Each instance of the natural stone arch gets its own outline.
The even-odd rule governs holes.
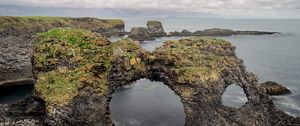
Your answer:
[[[149,124],[156,125],[166,125],[164,124],[182,126],[185,124],[185,117],[184,108],[180,97],[171,89],[167,85],[162,82],[154,81],[144,78],[143,78],[121,87],[120,88],[122,89],[120,93],[119,87],[112,95],[111,99],[109,108],[110,108],[111,115],[114,125],[122,124],[133,125],[145,125]],[[160,97],[155,97],[159,94]],[[119,99],[121,101],[115,101]],[[124,91],[124,86],[126,87]],[[161,117],[166,117],[165,119]],[[146,98],[147,100],[142,99]],[[154,92],[150,90],[156,91]]]
[[[239,86],[235,84],[231,84],[233,85],[228,85],[230,86],[225,87],[225,91],[223,92],[222,99],[222,105],[227,106],[225,107],[240,108],[248,102],[248,100],[244,92],[243,88],[242,88]]]
[[[103,38],[86,31],[70,29],[56,29],[42,35],[35,43],[35,51],[33,63],[36,81],[35,89],[38,96],[44,100],[47,110],[42,122],[49,125],[112,125],[109,109],[109,100],[111,92],[118,87],[138,79],[143,78],[164,82],[180,96],[183,104],[186,116],[185,125],[189,126],[196,125],[271,125],[300,124],[300,119],[291,117],[276,108],[266,93],[258,84],[257,77],[253,74],[247,72],[243,63],[236,55],[233,46],[228,42],[223,40],[208,38],[196,38],[184,39],[177,41],[166,41],[163,46],[159,47],[152,53],[147,52],[134,42],[127,39],[112,43]],[[221,98],[226,86],[235,83],[239,84],[244,90],[249,102],[240,109],[234,109],[221,105]],[[66,52],[71,52],[66,54],[69,59],[66,61],[64,57],[59,57]],[[70,40],[69,44],[65,44],[66,40]],[[52,50],[54,57],[49,55]],[[47,92],[49,87],[53,92]],[[74,54],[83,54],[79,57]],[[78,75],[86,75],[86,77],[81,77]],[[95,52],[95,48],[100,49]],[[62,93],[60,89],[65,89]],[[73,39],[75,35],[77,39]],[[71,85],[75,83],[79,85]]]

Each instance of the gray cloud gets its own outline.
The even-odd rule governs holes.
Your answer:
[[[300,0],[150,0],[152,1],[146,0],[0,0],[0,4],[12,4],[32,6],[47,7],[60,7],[83,8],[110,8],[119,9],[142,10],[148,11],[155,10],[166,11],[187,12],[191,12],[208,13],[220,15],[231,16],[264,16],[274,15],[272,16],[289,15],[293,15],[300,18],[299,10],[300,6]]]

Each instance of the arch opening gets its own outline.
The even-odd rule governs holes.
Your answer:
[[[34,90],[34,85],[33,83],[25,82],[27,83],[17,84],[19,85],[6,86],[0,87],[0,104],[11,104],[16,102],[26,97],[27,96],[32,95]]]
[[[246,95],[243,89],[239,86],[235,84],[231,85],[229,85],[225,90],[223,93],[222,98],[222,104],[225,106],[235,108],[239,108],[246,104],[246,102],[248,102],[247,96]]]
[[[110,108],[111,116],[113,123],[117,126],[128,126],[126,125],[135,126],[141,126],[139,125],[148,126],[183,126],[185,123],[185,116],[183,104],[180,97],[176,95],[174,91],[169,88],[168,86],[161,82],[154,82],[147,79],[140,79],[133,83],[119,88],[112,93],[112,98],[110,102]]]

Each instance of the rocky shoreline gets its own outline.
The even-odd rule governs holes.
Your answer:
[[[8,79],[4,78],[0,81],[9,81],[15,78],[34,78],[35,87],[33,95],[12,104],[0,104],[0,125],[79,125],[106,125],[108,126],[113,125],[110,115],[109,103],[113,93],[118,87],[127,85],[136,80],[143,78],[147,78],[151,80],[163,82],[167,85],[180,97],[183,104],[186,116],[185,122],[185,126],[204,125],[263,125],[270,126],[293,125],[300,125],[300,119],[290,116],[277,108],[269,97],[266,90],[258,84],[258,79],[254,74],[247,71],[243,61],[236,56],[235,47],[228,42],[223,40],[204,37],[191,37],[186,39],[167,41],[153,52],[148,52],[142,48],[138,43],[129,39],[123,39],[113,43],[98,33],[94,33],[88,30],[69,28],[56,28],[35,36],[25,37],[17,37],[12,35],[8,37],[3,37],[0,44],[7,45],[2,47],[7,50],[0,54],[6,54],[0,59],[2,67],[0,70],[10,72],[6,66],[11,65],[13,70],[18,71],[23,71],[28,74],[22,74],[22,72],[11,72],[12,78]],[[243,88],[247,97],[248,101],[245,105],[238,109],[227,107],[222,105],[221,98],[226,88],[231,84],[236,84]],[[150,36],[152,35],[164,34],[164,30],[156,27],[163,25],[154,23],[155,29],[159,29],[157,33],[148,33],[149,28],[143,28],[142,31]],[[9,56],[11,52],[15,52],[17,56],[20,55],[16,60],[14,56]],[[186,30],[181,33],[187,36],[192,33]],[[221,30],[217,30],[218,34],[229,35]],[[21,66],[27,69],[18,69]],[[247,34],[244,31],[239,33]],[[9,35],[9,32],[4,33]]]

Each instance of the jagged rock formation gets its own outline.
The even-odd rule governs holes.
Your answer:
[[[117,35],[124,34],[124,29],[125,25],[123,21],[122,20],[114,19],[108,19],[86,18],[78,18],[56,17],[16,17],[0,16],[0,36],[12,36],[29,35],[33,35],[40,32],[44,32],[53,28],[60,27],[68,27],[85,29],[100,33],[103,35]]]
[[[266,82],[265,82],[261,84],[260,85],[265,89],[267,94],[272,95],[282,95],[291,94],[291,91],[285,87],[280,84],[276,83],[277,82],[268,81]]]
[[[166,34],[163,27],[162,23],[160,21],[156,21],[153,20],[149,21],[148,21],[146,25],[147,25],[147,30],[150,36],[157,37],[167,36],[166,35]]]
[[[133,39],[131,40],[140,41],[151,41],[155,39],[149,35],[146,28],[142,27],[134,27],[130,29],[132,30],[131,31],[128,37],[129,38]]]
[[[110,117],[109,102],[116,87],[123,86],[141,78],[146,78],[157,81],[162,81],[178,94],[183,102],[186,115],[186,126],[203,125],[264,125],[269,126],[278,125],[300,125],[300,119],[292,117],[277,109],[263,88],[258,85],[257,77],[253,74],[246,71],[243,61],[236,56],[234,47],[228,42],[223,40],[208,38],[194,38],[184,39],[177,41],[166,41],[163,46],[157,48],[154,52],[150,53],[141,48],[138,44],[128,39],[124,39],[117,42],[113,43],[98,35],[84,30],[72,29],[64,29],[58,28],[39,35],[34,41],[34,56],[33,60],[34,74],[36,81],[35,89],[37,97],[42,99],[37,110],[44,110],[45,114],[39,115],[39,118],[32,116],[28,119],[38,120],[36,125],[113,125]],[[222,105],[221,98],[227,86],[232,84],[236,84],[242,87],[247,95],[248,101],[245,105],[238,109],[230,108]],[[22,116],[15,118],[6,114],[0,114],[0,125],[5,124],[12,124],[13,122],[20,121],[25,123],[29,116]],[[4,113],[8,112],[9,105],[5,105],[5,107],[0,108],[0,112]],[[18,110],[22,108],[17,107],[12,109]]]

